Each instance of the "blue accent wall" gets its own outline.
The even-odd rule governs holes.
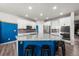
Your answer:
[[[7,42],[16,40],[17,33],[17,24],[9,23],[4,22],[0,22],[0,28],[1,32],[0,35],[1,35],[0,39],[0,43],[6,43]],[[16,31],[14,31],[15,29]],[[10,40],[9,41],[9,39],[10,39]]]
[[[50,48],[51,48],[51,55],[54,56],[56,52],[56,41],[46,41],[44,40],[44,41],[20,41],[18,42],[18,54],[19,56],[24,56],[25,55],[25,49],[28,45],[36,45],[38,47],[36,48],[36,52],[35,52],[37,56],[40,56],[41,55],[41,48],[43,45],[49,45]],[[38,53],[37,53],[38,52]]]

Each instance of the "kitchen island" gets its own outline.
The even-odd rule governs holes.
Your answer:
[[[56,42],[61,41],[63,42],[63,40],[61,39],[62,38],[57,35],[55,35],[45,34],[41,37],[37,35],[28,35],[22,36],[18,36],[18,55],[21,56],[55,56],[56,54],[57,48],[58,44],[57,46],[58,43]],[[62,44],[62,46],[63,46],[63,45]]]

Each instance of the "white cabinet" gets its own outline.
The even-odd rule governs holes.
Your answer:
[[[64,17],[66,18],[61,18],[60,21],[60,26],[70,26],[71,23],[70,22],[71,18],[69,17]]]
[[[54,29],[58,29],[60,25],[60,23],[59,19],[55,20],[52,20],[51,28]]]

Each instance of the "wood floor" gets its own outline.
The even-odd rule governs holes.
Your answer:
[[[16,42],[11,43],[2,45],[0,45],[0,56],[16,56]]]
[[[65,50],[66,48],[66,56],[79,56],[79,37],[77,35],[75,38],[75,44],[73,46],[70,44],[66,43],[65,46],[66,44]]]

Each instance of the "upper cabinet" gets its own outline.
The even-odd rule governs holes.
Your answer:
[[[58,29],[60,25],[60,23],[59,19],[54,20],[50,21],[53,22],[51,24],[51,28],[54,29]]]
[[[0,37],[1,35],[0,39],[0,43],[4,43],[16,40],[17,38],[16,39],[17,35],[17,24],[12,23],[0,22],[0,27],[1,27],[0,31],[1,29]]]
[[[60,26],[70,26],[71,23],[70,22],[71,18],[69,17],[64,17],[66,18],[61,18],[60,21]]]

